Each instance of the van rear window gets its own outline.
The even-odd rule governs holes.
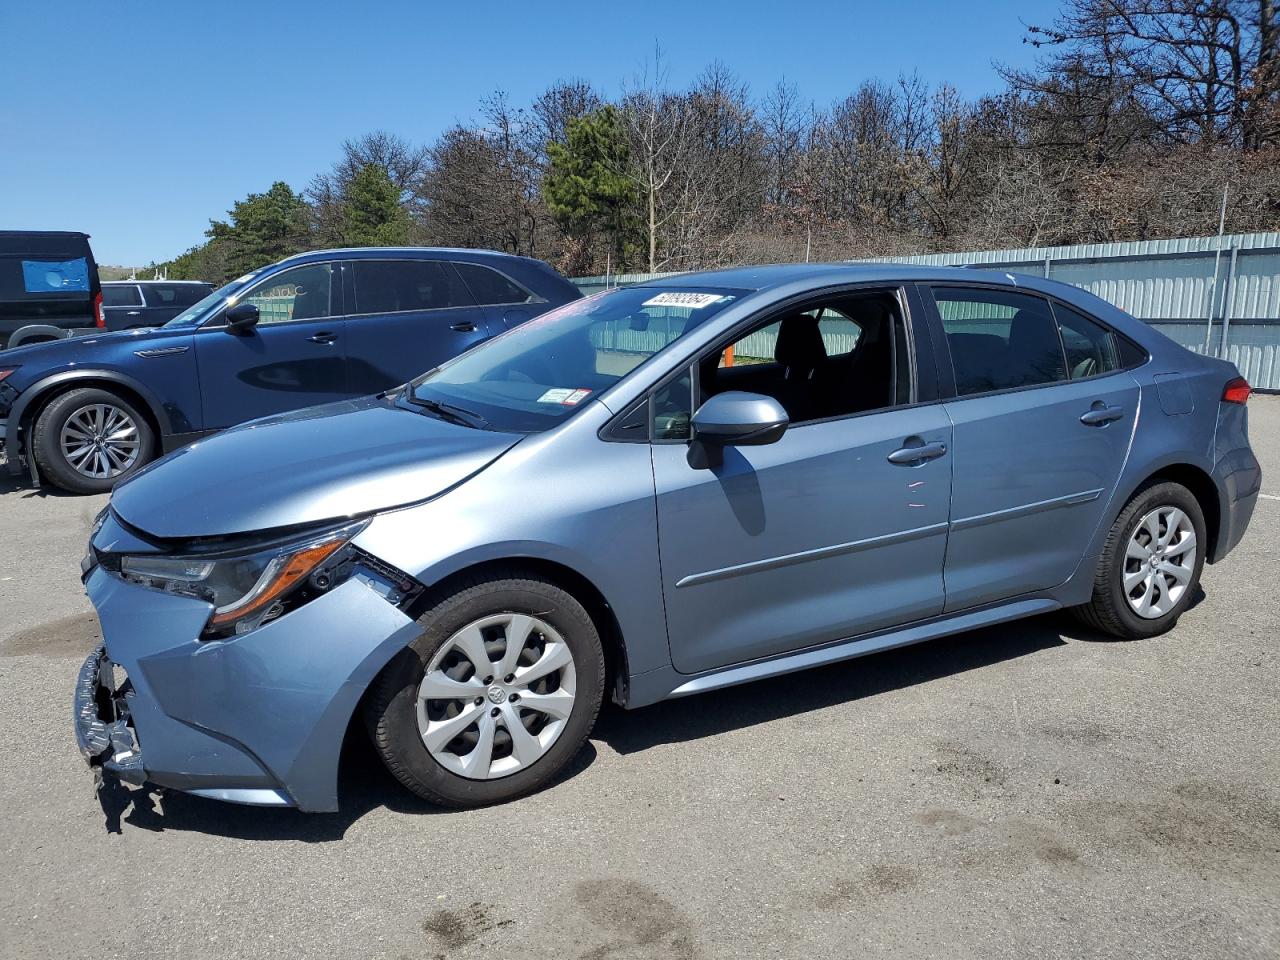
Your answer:
[[[37,294],[75,292],[87,292],[90,288],[88,263],[84,257],[67,260],[21,260],[23,292],[30,294]]]

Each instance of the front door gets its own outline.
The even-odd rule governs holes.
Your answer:
[[[950,422],[940,405],[912,406],[910,350],[897,298],[885,295],[815,310],[810,307],[755,330],[695,369],[701,398],[720,387],[776,395],[793,421],[783,438],[768,446],[724,448],[722,462],[705,465],[687,443],[686,378],[655,393],[653,454],[663,585],[673,663],[680,672],[693,673],[866,633],[935,615],[943,609],[942,577],[951,485]],[[902,452],[919,448],[919,458]]]
[[[1060,585],[1074,572],[1103,516],[1132,440],[1139,393],[1135,380],[1123,370],[1115,334],[1090,319],[1037,296],[978,287],[933,288],[937,314],[949,348],[958,396],[944,405],[954,424],[954,469],[952,521],[945,571],[948,613]]]
[[[423,259],[354,260],[345,265],[354,287],[354,305],[349,310],[348,366],[355,393],[370,394],[403,384],[490,337],[490,330],[484,309],[477,306],[451,264],[446,261]]]
[[[351,395],[347,380],[340,272],[331,263],[312,263],[293,267],[270,276],[236,298],[236,302],[251,302],[259,307],[259,324],[240,332],[226,328],[220,315],[200,330],[195,342],[206,430],[222,429],[254,418],[341,399]]]

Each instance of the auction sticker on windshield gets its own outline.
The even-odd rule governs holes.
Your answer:
[[[538,403],[553,403],[563,405],[577,405],[593,391],[585,388],[553,388],[548,390],[538,398]]]
[[[645,301],[642,306],[646,307],[653,306],[680,307],[695,309],[700,309],[727,299],[732,299],[720,294],[714,294],[691,292],[665,292]]]

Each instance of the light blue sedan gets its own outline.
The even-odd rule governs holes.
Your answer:
[[[1089,293],[1047,280],[958,269],[799,265],[688,275],[603,293],[537,318],[386,394],[256,421],[175,452],[117,488],[94,531],[83,574],[106,640],[85,664],[75,691],[75,728],[84,756],[100,774],[244,803],[337,809],[339,748],[351,724],[364,724],[391,772],[414,793],[461,808],[507,800],[549,783],[584,745],[605,695],[630,708],[1070,607],[1096,630],[1134,639],[1168,631],[1197,594],[1202,565],[1223,558],[1245,534],[1262,478],[1246,434],[1248,385],[1231,364],[1195,355]]]

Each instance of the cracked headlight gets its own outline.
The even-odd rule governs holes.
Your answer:
[[[343,564],[345,547],[367,524],[362,522],[306,537],[236,552],[194,552],[184,555],[127,555],[121,558],[120,575],[127,580],[148,587],[205,600],[214,606],[204,633],[210,636],[224,636],[248,632],[286,611],[289,604],[307,600],[308,586],[312,595],[324,592],[337,581],[332,571]]]

